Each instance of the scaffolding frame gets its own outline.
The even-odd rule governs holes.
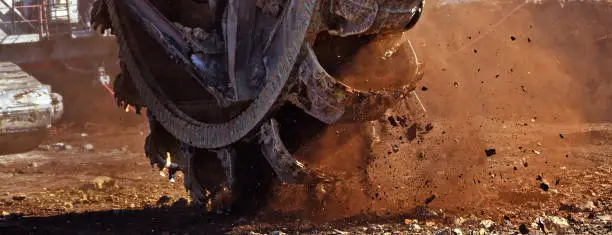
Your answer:
[[[18,0],[0,0],[0,8],[3,7],[8,10],[4,15],[4,19],[0,19],[0,25],[9,31],[10,35],[21,34],[27,34],[22,31],[29,31],[39,35],[40,39],[49,39],[54,36],[71,35],[76,30],[90,30],[87,26],[82,24],[77,13],[76,21],[71,11],[78,6],[78,0],[39,0],[38,3],[23,5],[17,5]],[[8,14],[10,12],[10,19],[6,19]],[[31,14],[24,14],[28,12]]]

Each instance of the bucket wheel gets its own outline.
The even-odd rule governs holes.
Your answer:
[[[118,43],[122,72],[115,84],[117,103],[126,106],[146,107],[150,122],[151,132],[146,141],[145,152],[153,163],[170,172],[183,171],[186,176],[185,185],[195,201],[204,202],[213,198],[229,198],[229,205],[237,196],[230,196],[241,180],[236,178],[243,159],[260,157],[268,162],[271,169],[283,182],[315,184],[328,180],[323,174],[308,169],[291,155],[282,142],[279,132],[282,128],[274,118],[275,113],[285,104],[295,105],[322,122],[329,124],[341,121],[356,121],[375,118],[396,100],[413,90],[421,75],[419,70],[395,90],[361,91],[353,88],[331,76],[319,62],[314,47],[317,33],[328,31],[344,37],[356,34],[377,34],[395,23],[401,31],[412,27],[420,15],[422,1],[408,1],[390,6],[407,6],[401,11],[376,5],[368,6],[372,1],[326,1],[308,0],[230,1],[162,0],[97,0],[92,10],[92,25],[115,34]],[[243,144],[258,146],[257,153],[244,153]],[[355,8],[355,12],[334,11],[337,15],[320,9],[348,9],[346,5]],[[397,43],[395,49],[407,47],[405,41]],[[345,17],[341,24],[333,24],[339,17]],[[117,92],[118,87],[125,92]]]

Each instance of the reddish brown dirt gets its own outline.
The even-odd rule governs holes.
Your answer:
[[[324,203],[328,208],[321,214],[326,218],[341,218],[365,213],[380,216],[408,215],[419,218],[414,208],[442,209],[446,215],[473,215],[491,218],[499,223],[504,216],[527,221],[544,211],[554,213],[562,202],[584,203],[589,200],[610,200],[610,125],[612,118],[610,80],[610,41],[600,40],[612,30],[612,26],[601,22],[609,22],[612,9],[609,4],[567,3],[564,7],[553,1],[541,5],[514,3],[477,3],[454,6],[435,7],[430,4],[418,26],[409,33],[418,53],[426,64],[425,79],[418,92],[427,110],[423,124],[432,123],[433,130],[413,141],[406,141],[408,128],[392,127],[385,118],[376,123],[383,141],[374,145],[370,153],[360,154],[358,148],[363,145],[353,141],[360,132],[370,132],[369,125],[356,132],[339,125],[330,127],[327,134],[313,144],[322,160],[318,163],[349,174]],[[298,204],[290,189],[278,195],[277,211],[312,214],[311,202],[305,198]],[[496,149],[497,155],[486,157],[484,149]],[[394,113],[411,114],[400,105]],[[547,192],[539,187],[543,181],[551,187]],[[585,185],[585,177],[593,177],[598,180]],[[601,173],[600,177],[592,176],[592,171]],[[429,203],[425,204],[427,198],[435,198]]]
[[[453,228],[478,232],[482,220],[491,219],[496,225],[486,229],[503,233],[518,232],[522,223],[533,233],[539,229],[535,218],[541,217],[547,229],[572,233],[590,232],[598,234],[611,233],[612,173],[612,97],[611,40],[606,38],[612,31],[612,5],[590,3],[566,3],[563,8],[556,0],[539,5],[514,2],[443,5],[430,1],[419,24],[409,33],[421,60],[426,63],[425,78],[417,92],[428,112],[422,113],[413,99],[406,101],[412,109],[399,105],[388,114],[412,117],[406,126],[392,126],[386,116],[379,121],[357,125],[341,124],[330,126],[321,137],[299,152],[310,159],[313,166],[339,176],[344,181],[325,186],[326,194],[310,198],[306,188],[298,186],[281,186],[270,206],[256,216],[237,217],[202,214],[198,208],[162,207],[156,203],[161,196],[168,195],[171,202],[186,196],[179,177],[176,183],[170,183],[149,167],[141,149],[146,127],[112,128],[113,121],[89,126],[87,138],[80,137],[81,130],[61,129],[48,142],[65,142],[78,147],[87,142],[94,143],[95,152],[84,152],[80,147],[70,151],[40,150],[28,153],[0,157],[1,194],[0,212],[23,213],[27,218],[10,215],[0,221],[0,233],[48,232],[55,233],[244,233],[274,231],[316,233],[340,233],[335,229],[357,233],[369,233],[398,231],[417,233]],[[116,182],[99,189],[92,188],[91,183],[96,176],[109,176]],[[556,216],[568,222],[567,228],[549,217]],[[25,200],[12,200],[13,195],[26,193]],[[487,157],[484,150],[495,148],[497,154]],[[368,144],[374,130],[379,141]],[[409,128],[414,120],[421,125],[416,130]]]

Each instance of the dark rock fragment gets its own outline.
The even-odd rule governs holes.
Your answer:
[[[490,149],[485,149],[484,151],[487,157],[490,157],[496,154],[496,149],[492,148]]]
[[[549,189],[549,185],[543,182],[540,183],[540,188],[544,191],[548,191]]]
[[[434,195],[436,194],[432,195],[425,200],[425,203],[428,204],[432,202],[434,199],[435,201],[436,195]]]
[[[398,124],[394,117],[393,116],[389,116],[388,119],[389,123],[393,126],[394,126],[394,127],[398,125]]]

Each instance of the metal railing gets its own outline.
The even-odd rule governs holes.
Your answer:
[[[0,27],[11,34],[20,33],[24,34],[32,33],[37,34],[41,37],[43,36],[44,28],[44,22],[43,24],[44,14],[43,5],[39,4],[28,5],[24,6],[16,6],[15,1],[11,1],[10,5],[4,0],[0,0],[0,4],[6,8],[11,9],[5,14],[3,14],[3,19],[0,19]]]
[[[80,19],[79,14],[74,14],[78,7],[78,0],[39,0],[37,4],[17,5],[17,0],[0,0],[0,33],[5,32],[3,33],[11,35],[22,34],[38,34],[41,39],[59,35],[69,35],[75,31],[81,31],[90,29],[87,23]],[[2,9],[6,10],[3,13]]]

